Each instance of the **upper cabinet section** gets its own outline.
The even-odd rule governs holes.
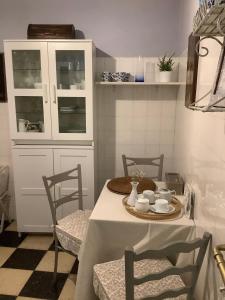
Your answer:
[[[9,110],[11,133],[12,139],[35,140],[93,140],[93,45],[91,41],[27,41],[4,41],[5,50],[7,83],[9,98]]]
[[[57,88],[60,89],[81,89],[81,90],[85,89],[85,55],[84,50],[55,50],[56,52],[56,56]]]
[[[38,84],[42,82],[41,65],[41,54],[40,50],[16,50],[12,52],[13,69],[14,87],[15,88],[35,88]]]

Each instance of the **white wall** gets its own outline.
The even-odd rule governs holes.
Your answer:
[[[213,234],[213,246],[217,244],[225,243],[225,186],[224,182],[225,174],[225,113],[205,113],[189,110],[184,107],[185,90],[181,89],[178,95],[178,100],[176,110],[175,156],[176,167],[178,172],[182,174],[186,182],[190,183],[194,189],[196,196],[195,219],[198,234],[202,235],[203,231],[207,230]],[[222,299],[221,295],[218,291],[220,286],[222,286],[221,278],[213,260],[211,251],[211,259],[208,266],[206,260],[197,287],[197,299],[204,300],[208,299],[213,300]],[[211,85],[213,81],[217,64],[220,49],[216,42],[207,41],[204,45],[210,48],[210,54],[207,58],[201,59],[199,63],[198,85],[197,98],[204,93]],[[197,4],[195,0],[187,1],[182,0],[180,10],[182,24],[187,24],[183,31],[183,35],[187,38],[191,30],[192,15],[194,14]],[[186,64],[186,59],[184,56],[181,60],[181,75],[185,76]]]

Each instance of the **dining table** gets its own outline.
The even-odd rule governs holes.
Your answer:
[[[123,202],[124,195],[115,193],[109,190],[107,186],[108,180],[104,186],[94,208],[89,220],[85,238],[83,242],[78,256],[79,264],[74,299],[79,300],[91,300],[98,299],[94,293],[93,280],[93,265],[121,258],[124,254],[125,248],[130,246],[143,251],[149,249],[157,249],[171,242],[180,240],[187,241],[192,240],[196,234],[194,221],[188,218],[182,213],[176,218],[168,220],[151,220],[139,218],[129,213],[124,207]],[[157,187],[161,188],[165,187],[165,182],[155,182]],[[176,195],[177,199],[182,203],[185,197]]]

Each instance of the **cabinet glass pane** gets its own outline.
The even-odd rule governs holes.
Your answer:
[[[58,105],[59,127],[59,132],[62,133],[86,133],[86,101],[85,97],[59,97],[58,100]]]
[[[85,89],[85,58],[84,51],[82,50],[57,50],[56,53],[56,61],[57,83],[57,88],[60,89],[81,89],[81,90]]]
[[[17,131],[20,132],[44,132],[44,124],[43,103],[43,98],[38,96],[33,97],[29,96],[16,96],[15,99],[16,109],[17,127]]]
[[[13,70],[14,80],[14,87],[17,88],[30,89],[37,88],[41,88],[41,65],[40,50],[13,50],[12,53]]]

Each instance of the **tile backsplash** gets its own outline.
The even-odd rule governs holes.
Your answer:
[[[97,86],[96,96],[97,116],[98,156],[98,181],[100,190],[106,179],[118,176],[123,176],[122,157],[122,153],[131,156],[141,156],[145,157],[158,156],[162,153],[165,153],[164,167],[164,171],[174,171],[174,157],[173,152],[176,111],[177,87],[153,86],[131,86],[127,87],[121,86]],[[97,77],[103,71],[121,71],[130,72],[132,76],[135,74],[135,65],[137,58],[97,58]],[[154,69],[152,72],[152,81],[157,81],[157,73],[155,69],[157,58],[144,58],[145,63],[149,61]],[[178,75],[176,71],[174,76]]]

